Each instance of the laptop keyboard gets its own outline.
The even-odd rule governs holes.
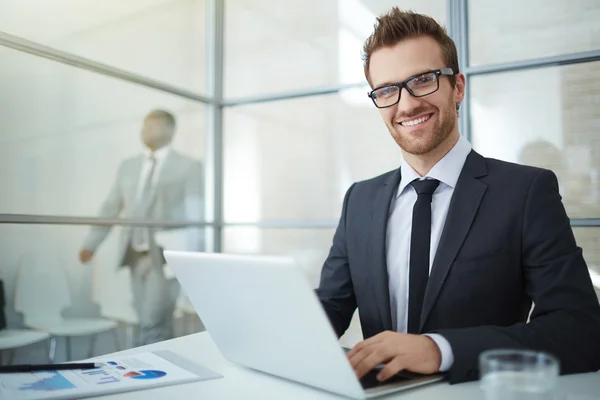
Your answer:
[[[365,375],[359,380],[363,388],[366,389],[372,388],[392,383],[402,382],[414,379],[424,375],[409,372],[407,371],[402,371],[390,378],[382,382],[378,381],[376,377],[380,370],[376,368],[377,369],[372,370]]]
[[[402,371],[382,382],[378,381],[376,377],[378,373],[384,365],[382,365],[374,369],[369,372],[360,379],[360,382],[363,388],[366,389],[372,388],[388,384],[393,383],[401,382],[418,378],[424,376],[424,375],[419,374],[407,371]],[[342,348],[347,355],[350,350],[351,349],[343,347]]]

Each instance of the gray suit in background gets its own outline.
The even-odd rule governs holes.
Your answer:
[[[165,278],[162,267],[164,260],[161,249],[154,239],[155,228],[149,228],[149,251],[142,253],[135,251],[131,244],[133,231],[133,227],[124,227],[120,238],[118,258],[120,266],[132,266],[132,288],[135,308],[140,320],[140,340],[142,345],[172,338],[172,317],[180,287],[175,280],[169,280]],[[202,220],[204,207],[203,184],[203,174],[201,162],[170,149],[165,157],[152,192],[145,218],[153,220]],[[99,218],[139,218],[137,199],[143,163],[147,157],[140,155],[124,161],[119,168],[116,181],[100,209]],[[83,248],[94,252],[110,232],[111,227],[96,226],[91,229],[85,239]],[[186,241],[193,244],[189,249],[202,250],[204,246],[203,228],[186,228]]]

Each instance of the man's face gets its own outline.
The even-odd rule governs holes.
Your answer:
[[[404,87],[401,92],[400,101],[394,106],[379,109],[381,115],[393,138],[404,151],[411,154],[420,155],[429,153],[451,136],[457,124],[456,104],[460,103],[464,97],[464,78],[463,74],[457,74],[457,86],[453,88],[448,76],[439,76],[439,90],[423,97],[413,97]],[[427,36],[422,36],[405,40],[392,47],[387,47],[376,50],[371,56],[369,68],[370,79],[374,89],[390,83],[400,83],[413,76],[422,73],[447,67],[439,45],[434,39]]]
[[[155,150],[166,145],[171,141],[172,133],[172,129],[163,118],[150,114],[144,121],[141,134],[142,134],[142,139],[145,145],[152,150]]]

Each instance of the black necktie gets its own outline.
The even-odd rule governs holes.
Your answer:
[[[412,230],[411,236],[410,253],[409,294],[408,317],[408,322],[407,333],[419,333],[420,327],[420,317],[423,305],[424,296],[429,276],[430,250],[431,226],[431,203],[433,193],[439,184],[438,180],[430,179],[425,180],[416,180],[410,183],[418,195],[418,197],[413,209]]]

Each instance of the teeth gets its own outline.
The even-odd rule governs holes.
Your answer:
[[[409,121],[406,121],[399,123],[403,126],[413,126],[424,122],[428,120],[429,118],[429,116],[424,116],[426,117],[421,117],[421,118]]]

